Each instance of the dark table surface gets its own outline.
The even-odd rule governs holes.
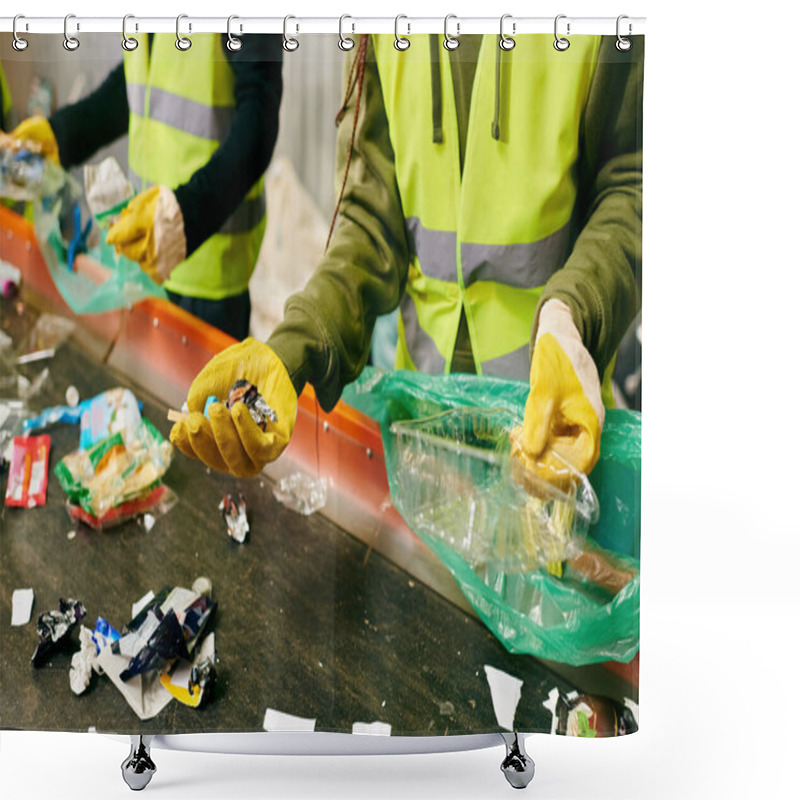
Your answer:
[[[78,447],[79,426],[61,425],[48,429],[52,441],[46,506],[32,509],[2,508],[0,515],[0,727],[17,729],[173,733],[262,730],[266,708],[316,720],[316,730],[351,732],[353,723],[379,721],[391,724],[393,734],[461,734],[499,731],[483,665],[495,667],[524,681],[514,727],[526,731],[550,731],[552,714],[541,705],[554,686],[566,691],[574,688],[531,656],[510,655],[482,623],[448,602],[319,514],[303,518],[274,499],[268,479],[239,480],[213,472],[177,452],[165,479],[180,501],[148,531],[136,520],[102,533],[73,523],[65,510],[65,496],[52,470],[59,459]],[[71,655],[78,647],[77,636],[43,668],[35,669],[29,661],[37,643],[36,618],[67,596],[81,600],[88,611],[84,622],[91,628],[99,614],[119,629],[131,618],[131,604],[147,592],[166,586],[191,586],[199,575],[210,578],[218,608],[214,624],[218,679],[212,703],[198,711],[173,701],[150,721],[141,722],[108,677],[95,675],[83,696],[71,693],[68,677]],[[25,367],[30,375],[49,367],[49,380],[29,405],[35,409],[63,403],[66,386],[76,385],[83,400],[114,386],[129,386],[143,403],[143,413],[167,436],[166,406],[68,342],[48,361]],[[224,493],[239,491],[245,496],[251,528],[247,542],[241,546],[228,537],[218,505]],[[36,597],[31,622],[18,628],[10,625],[13,590],[32,586]],[[17,340],[36,318],[32,308],[19,315],[6,300],[2,306],[2,328]],[[0,493],[4,498],[7,474],[0,481]]]

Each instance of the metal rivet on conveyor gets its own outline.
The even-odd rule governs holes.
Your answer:
[[[154,317],[153,320],[153,327],[155,327],[157,328],[159,324],[159,321],[157,317]]]
[[[323,430],[326,432],[328,432],[329,428],[330,427],[328,422],[324,420],[323,425]]]

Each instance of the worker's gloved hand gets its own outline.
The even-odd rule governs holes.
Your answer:
[[[35,143],[40,146],[42,155],[54,163],[60,166],[60,162],[57,142],[51,126],[47,119],[40,114],[23,120],[10,134],[13,138],[22,142],[26,141]]]
[[[138,262],[143,270],[157,283],[162,284],[178,264],[186,258],[186,242],[182,212],[174,193],[166,187],[156,185],[133,197],[116,222],[108,229],[107,242],[115,246],[117,254]]]
[[[531,388],[526,404],[521,435],[517,440],[526,464],[551,483],[562,484],[570,479],[564,463],[585,474],[589,473],[598,460],[604,415],[599,375],[595,363],[583,344],[568,307],[560,300],[548,300],[541,309],[531,366],[530,381]]]
[[[190,388],[187,400],[189,415],[175,424],[170,434],[170,440],[185,455],[199,459],[212,468],[241,477],[249,477],[258,474],[266,464],[276,459],[288,444],[294,427],[297,407],[297,395],[284,364],[269,346],[251,337],[217,354],[196,377]],[[233,384],[242,378],[255,385],[264,399],[277,413],[277,423],[268,423],[266,433],[257,426],[244,402],[237,402],[229,412],[224,402]],[[203,413],[207,397],[214,395],[221,400],[208,406],[208,418]]]

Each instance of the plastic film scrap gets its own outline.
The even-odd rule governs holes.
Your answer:
[[[262,431],[266,431],[268,423],[275,423],[279,420],[275,411],[266,401],[253,384],[243,379],[235,382],[228,395],[226,402],[226,406],[230,411],[237,402],[243,402],[247,408],[253,420]]]
[[[86,612],[81,602],[73,599],[60,599],[58,609],[45,612],[40,615],[37,621],[37,629],[39,641],[31,660],[34,667],[40,667],[45,664],[54,652],[68,642],[72,631],[84,617]]]
[[[316,478],[304,472],[296,471],[282,478],[273,489],[273,494],[279,502],[288,508],[304,516],[309,516],[324,507],[327,500],[328,482],[326,478]]]
[[[490,527],[502,511],[500,503],[487,502],[475,488],[491,486],[492,474],[502,475],[505,443],[502,431],[522,418],[529,387],[524,382],[470,375],[435,376],[403,371],[384,373],[367,367],[357,381],[346,389],[342,399],[380,422],[392,500],[409,525],[448,568],[478,615],[508,649],[579,666],[606,660],[631,661],[639,648],[639,587],[640,415],[634,411],[607,410],[599,462],[588,479],[600,513],[578,524],[567,538],[555,536],[560,549],[548,551],[559,561],[548,563],[547,521],[565,527],[571,502],[557,505],[533,494],[532,506],[544,507],[546,513],[529,529],[536,534],[529,540],[505,526]],[[427,473],[453,501],[420,509],[415,502],[428,491],[421,480]],[[421,438],[402,434],[427,425],[432,436],[438,432],[445,470],[429,448],[414,449]],[[455,414],[441,417],[451,426],[429,420],[450,410]],[[501,485],[496,476],[498,496],[515,488]],[[419,475],[409,475],[409,458]],[[530,555],[537,553],[535,569]]]
[[[176,496],[161,481],[171,463],[173,452],[172,446],[148,420],[142,417],[136,397],[129,389],[115,388],[73,406],[59,406],[43,410],[38,416],[24,421],[23,426],[28,431],[58,423],[81,423],[79,448],[62,458],[55,467],[55,474],[67,497],[67,509],[73,520],[81,521],[95,529],[107,528],[147,512],[152,515],[165,513],[176,503]]]
[[[76,314],[101,313],[127,307],[147,297],[167,298],[166,291],[141,270],[139,264],[116,254],[114,247],[106,243],[104,233],[95,240],[89,235],[92,227],[88,223],[81,236],[81,229],[70,230],[68,220],[79,221],[83,189],[63,169],[43,158],[30,147],[15,151],[5,144],[7,140],[0,136],[0,195],[15,199],[32,201],[34,229],[43,256],[57,289],[71,310]],[[75,259],[75,246],[79,241],[87,256],[102,269],[80,270]],[[93,196],[101,187],[96,179],[91,187]],[[101,220],[103,228],[109,220]],[[121,205],[111,210],[120,211]]]
[[[246,504],[243,496],[239,493],[235,498],[233,494],[228,494],[223,497],[220,503],[219,507],[226,525],[228,536],[235,541],[241,544],[245,542],[249,529],[249,523],[247,519],[246,508]]]

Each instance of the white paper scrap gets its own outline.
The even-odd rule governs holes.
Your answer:
[[[132,605],[131,619],[135,618],[143,608],[147,606],[155,596],[152,590],[149,590],[144,596],[134,603]]]
[[[11,626],[19,626],[27,624],[30,620],[34,599],[34,592],[32,588],[16,589],[12,595],[12,613]]]
[[[371,723],[355,722],[352,727],[352,734],[370,735],[391,736],[391,725],[380,721],[376,721]]]
[[[281,712],[271,708],[267,708],[263,725],[264,730],[269,731],[314,731],[316,722],[315,718],[312,719],[304,718]]]
[[[143,675],[137,675],[124,683],[119,676],[129,665],[130,659],[113,653],[110,647],[104,647],[96,659],[98,664],[119,690],[140,719],[147,720],[159,713],[174,698],[161,683],[158,676],[155,672],[150,672]]]
[[[521,689],[523,681],[489,665],[483,665],[490,689],[494,709],[498,725],[508,730],[514,730],[514,719],[517,706],[521,697]]]
[[[551,735],[556,734],[557,726],[557,718],[556,713],[559,691],[557,687],[554,687],[549,693],[547,701],[543,701],[542,704],[546,709],[550,711],[552,715],[551,730]]]

